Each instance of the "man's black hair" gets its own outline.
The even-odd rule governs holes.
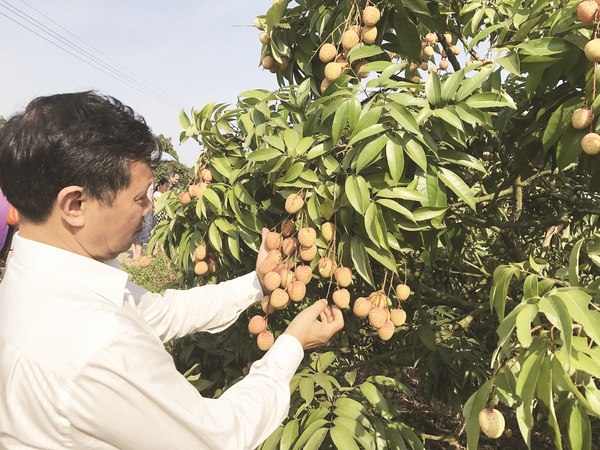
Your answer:
[[[0,131],[0,187],[10,202],[25,218],[38,223],[44,222],[49,215],[57,195],[64,187],[74,185],[83,187],[87,194],[110,206],[116,194],[130,184],[130,163],[136,161],[150,164],[152,158],[160,158],[160,150],[150,129],[142,117],[113,97],[103,96],[91,91],[75,93],[61,94],[35,98],[22,112],[11,117]]]

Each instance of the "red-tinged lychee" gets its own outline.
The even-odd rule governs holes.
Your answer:
[[[272,291],[279,287],[281,284],[281,277],[278,272],[273,271],[266,273],[262,283],[267,291]]]
[[[401,326],[406,322],[407,316],[406,312],[403,309],[397,308],[390,310],[390,318],[394,325],[397,327]]]
[[[366,297],[360,297],[355,300],[353,307],[353,314],[358,317],[362,318],[367,316],[372,308],[372,304]]]
[[[315,245],[317,235],[315,229],[311,227],[304,227],[299,230],[298,235],[298,240],[301,245],[305,247],[310,247]]]
[[[337,50],[335,46],[330,43],[326,43],[321,46],[321,47],[319,51],[319,59],[324,63],[328,63],[332,61],[336,58],[337,54]]]
[[[344,267],[338,267],[334,273],[334,277],[338,286],[344,288],[349,286],[352,282],[352,272],[350,268]]]
[[[381,340],[385,341],[389,340],[393,336],[395,329],[394,325],[391,320],[388,320],[384,322],[384,323],[377,331],[378,335]]]
[[[577,8],[577,15],[580,21],[584,24],[588,25],[594,23],[596,15],[599,5],[595,0],[586,0],[581,2],[580,2]]]
[[[261,333],[266,330],[267,324],[265,317],[258,315],[254,315],[250,320],[248,324],[248,329],[249,333],[253,335],[257,335]]]
[[[285,204],[285,209],[288,214],[294,214],[301,210],[304,205],[304,201],[302,197],[298,194],[292,194],[287,197]]]
[[[478,419],[481,429],[486,436],[493,439],[497,439],[502,436],[505,429],[505,420],[501,412],[495,409],[487,409],[487,408],[480,411]]]
[[[410,295],[411,291],[409,286],[405,284],[398,284],[395,291],[396,297],[399,301],[404,301],[408,299]]]
[[[301,245],[299,254],[301,259],[306,262],[312,261],[315,257],[317,253],[317,249],[316,245],[314,245],[310,247],[306,247],[302,246]]]
[[[289,296],[287,292],[280,288],[276,288],[271,294],[270,298],[270,302],[273,307],[277,309],[281,309],[285,308],[289,300]]]
[[[290,256],[291,255],[295,252],[298,247],[298,241],[295,237],[290,237],[283,240],[282,249],[284,255],[286,256]]]
[[[380,329],[387,320],[387,314],[386,309],[379,307],[375,307],[370,310],[368,314],[369,322],[374,329]]]
[[[597,155],[600,151],[600,135],[593,133],[588,133],[582,138],[581,142],[581,146],[584,152],[589,155]]]
[[[257,338],[257,344],[258,348],[262,351],[266,351],[270,349],[272,346],[274,342],[274,337],[272,333],[268,331],[264,331],[258,335]]]
[[[300,265],[295,268],[294,275],[296,279],[297,280],[305,284],[307,284],[311,281],[312,277],[312,270],[310,266],[306,265]]]
[[[342,288],[335,291],[332,295],[333,301],[336,306],[341,309],[344,309],[348,307],[350,303],[350,292],[346,289]]]
[[[335,261],[331,258],[327,257],[324,257],[319,260],[317,267],[320,275],[324,278],[331,278],[336,269],[337,265]]]
[[[294,222],[290,220],[286,219],[281,224],[281,232],[282,236],[286,237],[290,237],[291,236],[295,233],[296,229]]]
[[[290,300],[294,302],[299,302],[305,297],[306,293],[306,285],[298,280],[296,280],[291,282],[287,288],[288,295]]]
[[[572,116],[572,126],[576,129],[584,129],[591,125],[593,121],[594,117],[593,111],[589,109],[585,108],[579,108],[575,110]]]
[[[363,23],[367,26],[373,26],[378,23],[381,17],[381,12],[377,7],[373,6],[367,6],[363,11],[362,15]]]
[[[200,261],[195,264],[194,269],[194,273],[197,275],[203,275],[207,273],[208,271],[208,266],[206,262],[204,261]]]
[[[265,244],[268,250],[275,250],[280,248],[282,241],[282,239],[281,234],[273,231],[272,231],[267,234],[267,235],[265,239]]]

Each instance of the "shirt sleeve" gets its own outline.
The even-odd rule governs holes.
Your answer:
[[[71,399],[65,413],[73,428],[73,448],[82,448],[90,436],[123,450],[132,449],[158,450],[171,449],[222,449],[226,450],[253,449],[268,437],[286,417],[289,407],[289,383],[304,354],[299,342],[293,336],[281,335],[263,358],[253,364],[249,374],[217,399],[204,398],[176,369],[170,356],[156,341],[141,332],[122,334],[90,359],[74,381]]]
[[[127,283],[127,289],[132,297],[136,307],[141,316],[156,330],[163,342],[198,331],[205,331],[213,333],[220,332],[233,324],[244,310],[261,299],[263,294],[259,279],[254,271],[246,275],[214,285],[207,285],[186,290],[167,290],[162,296],[148,291],[132,283]]]

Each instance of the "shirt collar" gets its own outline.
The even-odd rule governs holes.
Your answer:
[[[71,285],[75,285],[94,292],[109,300],[117,306],[122,307],[124,299],[124,292],[129,275],[117,267],[121,266],[118,261],[112,260],[105,263],[59,248],[22,237],[17,232],[14,236],[14,252],[11,262],[47,275]]]

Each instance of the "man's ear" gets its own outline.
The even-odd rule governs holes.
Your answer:
[[[67,186],[58,193],[56,203],[61,217],[65,222],[74,227],[82,227],[85,223],[85,203],[86,197],[83,192],[83,188],[79,186]]]

